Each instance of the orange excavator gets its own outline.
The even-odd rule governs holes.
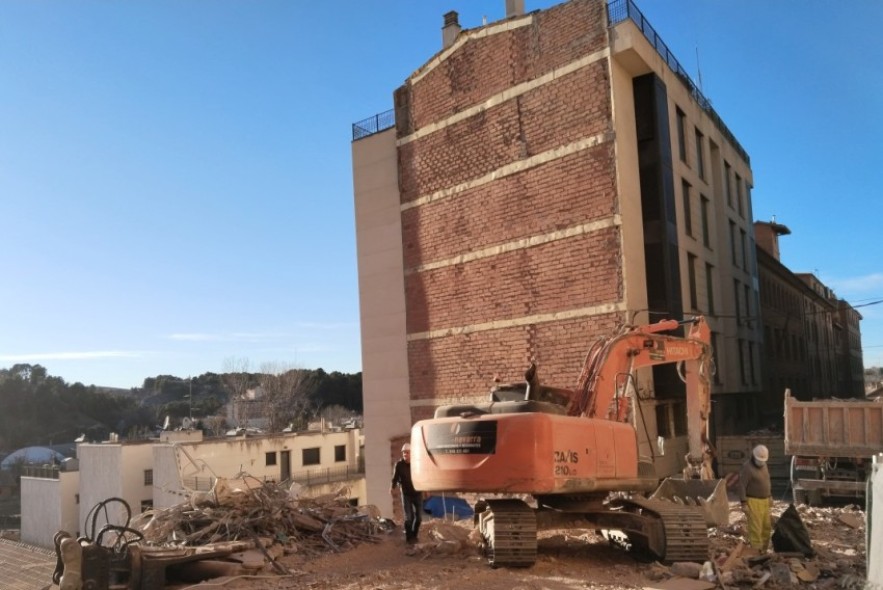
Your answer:
[[[524,382],[495,386],[486,404],[440,406],[432,419],[417,422],[411,430],[411,470],[415,487],[423,492],[487,494],[475,504],[475,521],[484,540],[489,562],[495,566],[530,566],[536,561],[537,529],[576,527],[620,531],[627,545],[666,561],[705,561],[708,557],[708,526],[726,524],[729,512],[724,481],[714,479],[711,463],[713,449],[708,439],[712,361],[709,327],[701,316],[687,321],[689,329],[685,337],[663,334],[680,328],[681,323],[672,319],[649,325],[624,327],[613,337],[599,340],[589,351],[575,390],[540,385],[535,365],[526,370]],[[688,451],[682,476],[659,482],[652,461],[639,456],[633,397],[635,369],[676,362],[686,387]]]

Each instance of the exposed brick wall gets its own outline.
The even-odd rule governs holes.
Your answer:
[[[532,235],[542,234],[610,216],[616,212],[614,168],[614,158],[612,142],[575,153],[515,175],[502,178],[440,201],[405,210],[402,215],[404,259],[406,269]]]
[[[406,276],[407,332],[412,333],[488,322],[617,302],[622,296],[619,282],[608,278],[617,276],[620,268],[618,228],[611,228],[470,262],[413,274]]]
[[[605,21],[605,2],[597,0],[573,0],[536,14],[532,25],[481,39],[469,41],[453,55],[429,72],[411,88],[412,95],[411,108],[408,114],[409,126],[416,129],[445,118],[468,107],[478,104],[512,86],[538,77],[579,57],[598,51],[606,46]]]
[[[438,398],[444,403],[451,403],[469,397],[478,400],[487,399],[496,377],[504,383],[521,381],[530,362],[536,361],[541,384],[563,387],[574,387],[588,351],[599,335],[611,335],[621,317],[611,314],[601,316],[452,336],[444,338],[409,342],[409,358],[411,362],[410,381],[412,399],[423,400]],[[415,419],[431,416],[432,409],[416,408],[411,412]]]
[[[537,362],[542,383],[572,388],[591,345],[598,336],[611,334],[622,316],[613,314],[543,322],[524,326],[512,325],[527,317],[620,302],[623,296],[620,229],[611,227],[440,268],[420,269],[416,267],[496,245],[539,236],[603,219],[609,221],[617,210],[608,63],[603,58],[446,127],[399,146],[400,191],[403,204],[456,186],[461,189],[451,196],[405,209],[402,214],[408,333],[412,336],[438,329],[468,327],[499,320],[503,327],[432,338],[419,337],[408,342],[411,399],[439,402],[487,398],[495,375],[505,382],[519,381],[531,360]],[[605,1],[572,0],[535,15],[532,25],[469,41],[420,79],[410,82],[396,92],[397,130],[399,138],[481,104],[512,87],[593,54],[606,46]],[[591,138],[601,138],[601,143],[469,188],[462,186],[536,155]],[[414,421],[432,416],[432,404],[411,409]]]
[[[430,193],[462,183],[492,172],[505,165],[582,139],[609,132],[611,128],[609,84],[606,61],[600,61],[587,66],[528,92],[429,135],[403,145],[399,150],[400,188],[403,203]]]

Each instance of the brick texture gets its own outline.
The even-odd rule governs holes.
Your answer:
[[[531,362],[536,362],[541,383],[561,387],[574,387],[588,351],[599,335],[612,335],[620,318],[614,314],[459,335],[438,339],[413,341],[409,343],[411,397],[416,400],[438,399],[440,404],[451,403],[469,398],[476,400],[487,399],[496,377],[503,383],[521,381],[525,371]],[[432,409],[414,408],[414,418],[431,417]]]
[[[578,152],[518,174],[476,187],[450,198],[405,210],[402,214],[404,259],[406,269],[525,237],[541,234],[608,217],[616,213],[613,147],[608,143]]]
[[[618,210],[613,147],[608,61],[603,58],[452,124],[447,120],[453,115],[483,104],[508,89],[600,51],[607,43],[602,0],[573,0],[536,14],[531,25],[468,41],[419,79],[413,79],[396,92],[397,132],[400,138],[433,124],[450,124],[401,144],[398,150],[401,202],[415,204],[402,212],[407,332],[413,336],[408,346],[412,399],[435,401],[412,409],[413,420],[431,417],[435,403],[485,399],[496,375],[503,381],[519,381],[531,361],[537,362],[542,383],[572,388],[593,340],[611,333],[622,318],[616,313],[514,326],[534,316],[620,302],[623,296],[621,239],[616,226],[432,269],[420,267],[497,245],[540,236],[602,219],[609,221]],[[523,168],[526,159],[591,138],[600,138],[602,143]],[[450,328],[473,328],[470,332],[427,338],[423,333]],[[474,330],[491,321],[501,322],[494,330]],[[486,182],[475,182],[502,171],[509,172]],[[414,201],[433,194],[432,202]],[[438,191],[452,191],[437,199]]]

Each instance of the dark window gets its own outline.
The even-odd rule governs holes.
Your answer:
[[[668,411],[669,405],[660,403],[656,407],[656,412],[657,432],[658,436],[665,438],[671,437],[672,431],[668,417]]]
[[[748,358],[749,370],[750,384],[754,385],[757,383],[755,371],[754,356],[754,349],[755,351],[754,343],[749,341],[748,344]]]
[[[320,448],[316,447],[317,448],[308,448],[302,450],[302,461],[304,466],[316,465],[320,465]]]
[[[684,228],[687,235],[692,236],[693,235],[692,222],[692,212],[691,207],[690,184],[685,181],[682,181],[682,194],[684,214]]]
[[[737,326],[741,325],[741,314],[740,307],[741,309],[740,296],[740,284],[738,280],[734,278],[734,306],[735,310],[736,322]]]
[[[753,319],[752,315],[751,302],[751,292],[749,284],[744,284],[744,299],[746,323],[748,326],[752,326],[749,322]]]
[[[705,179],[704,147],[704,136],[697,128],[695,131],[696,153],[696,165],[698,174],[701,179]]]
[[[736,239],[736,227],[734,221],[729,221],[729,227],[732,265],[738,266],[737,254]]]
[[[744,341],[740,338],[738,341],[738,354],[739,358],[740,374],[742,385],[747,385],[746,372],[746,367],[744,345]]]
[[[335,455],[335,462],[341,462],[346,461],[346,445],[336,445],[334,449]]]
[[[711,264],[706,263],[705,267],[706,275],[707,305],[707,311],[709,315],[714,315],[715,309],[713,288],[714,284],[713,267]]]
[[[735,174],[735,180],[736,200],[737,210],[740,216],[744,217],[743,208],[743,190],[742,181],[741,177],[737,174]]]
[[[687,427],[686,404],[685,402],[680,401],[674,403],[672,406],[672,411],[674,423],[674,432],[675,436],[687,435]]]
[[[747,253],[746,244],[746,240],[747,238],[745,230],[740,230],[740,248],[742,264],[742,268],[748,271],[749,269]]]
[[[732,184],[731,179],[732,173],[730,164],[725,161],[724,164],[724,187],[726,195],[727,204],[732,208]]]
[[[277,454],[274,450],[274,452],[265,452],[265,466],[273,466],[277,464]]]
[[[146,469],[148,470],[144,470],[144,485],[152,485],[153,483],[153,470],[151,469]]]
[[[700,195],[702,232],[703,243],[706,247],[711,248],[709,218],[709,210],[710,202],[704,195]]]
[[[685,115],[678,107],[676,110],[676,118],[678,142],[680,161],[686,162],[685,126]]]
[[[688,261],[688,274],[689,278],[690,300],[691,310],[698,310],[698,301],[696,279],[696,257],[695,255],[687,253]]]

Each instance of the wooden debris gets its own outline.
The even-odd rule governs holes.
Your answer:
[[[256,551],[280,573],[288,573],[278,565],[278,557],[286,553],[317,554],[365,542],[376,542],[391,528],[388,522],[350,505],[345,493],[327,494],[317,498],[292,497],[287,488],[281,485],[246,477],[238,480],[219,479],[211,492],[195,492],[192,499],[167,509],[158,509],[145,512],[133,521],[133,526],[144,534],[142,545],[192,547],[239,542]]]
[[[662,582],[656,582],[650,585],[644,586],[644,590],[710,590],[716,587],[716,583],[695,579],[680,577],[674,577]]]
[[[771,573],[769,572],[765,572],[758,582],[754,584],[753,588],[759,588],[763,586],[769,579],[771,577]]]
[[[863,520],[849,513],[840,513],[837,517],[838,521],[845,524],[854,529],[860,529],[864,524]]]
[[[743,550],[745,546],[744,542],[739,541],[735,548],[729,554],[726,559],[720,567],[720,570],[724,572],[729,571],[733,568],[737,560],[741,557]]]

